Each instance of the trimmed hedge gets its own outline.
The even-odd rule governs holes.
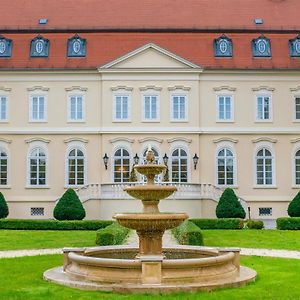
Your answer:
[[[104,228],[111,224],[114,221],[104,220],[84,220],[68,221],[46,220],[11,219],[10,219],[0,219],[0,229],[21,230],[97,230],[101,228]]]
[[[113,222],[112,224],[103,229],[98,230],[97,233],[96,240],[96,244],[101,246],[112,245],[121,245],[131,230],[120,225],[116,222]]]
[[[229,188],[226,188],[222,194],[217,205],[216,210],[216,214],[217,218],[240,218],[244,219],[246,215],[246,214],[242,206],[238,200],[238,198],[235,193],[233,189]]]
[[[246,227],[249,229],[262,229],[264,228],[264,224],[263,221],[259,220],[248,220],[246,224]]]
[[[300,190],[297,194],[289,204],[288,209],[288,215],[291,217],[300,217]]]
[[[243,229],[244,227],[244,222],[242,219],[236,218],[221,218],[219,219],[190,219],[191,223],[192,222],[196,225],[201,229]]]
[[[73,189],[69,188],[62,196],[57,203],[54,209],[53,214],[54,218],[58,220],[80,220],[84,219],[86,215],[85,210],[77,194]]]
[[[172,228],[172,232],[175,237],[179,243],[179,244],[186,245],[197,245],[199,246],[204,245],[203,241],[203,237],[200,228],[197,226],[192,222],[188,220],[186,220],[179,226],[173,229]]]
[[[5,218],[8,216],[9,212],[8,206],[5,199],[4,195],[0,192],[0,219]]]
[[[300,230],[300,217],[287,217],[283,218],[278,218],[276,221],[277,225],[277,229],[282,230]]]

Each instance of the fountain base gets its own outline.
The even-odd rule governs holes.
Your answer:
[[[65,258],[63,267],[56,268],[49,270],[44,273],[44,277],[46,280],[73,287],[89,290],[100,290],[130,293],[163,293],[185,291],[208,290],[224,287],[236,287],[255,280],[257,274],[254,270],[239,265],[239,249],[210,248],[195,246],[179,246],[163,249],[163,256],[148,256],[135,258],[140,249],[127,246],[106,246],[104,247],[64,249]]]

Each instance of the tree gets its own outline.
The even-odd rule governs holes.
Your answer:
[[[300,190],[290,203],[288,207],[288,215],[291,217],[300,217]]]
[[[84,209],[80,200],[76,193],[73,189],[68,189],[59,200],[54,209],[54,218],[58,220],[81,220],[86,216],[85,209]]]
[[[226,188],[222,194],[219,200],[218,204],[216,208],[216,214],[218,218],[240,218],[244,219],[246,214],[237,197],[234,191],[230,188]]]
[[[4,195],[0,192],[0,219],[2,218],[6,218],[8,216],[9,212],[8,206],[5,199]]]

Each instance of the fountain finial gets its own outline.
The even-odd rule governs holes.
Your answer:
[[[151,146],[149,143],[148,148],[146,154],[146,158],[147,164],[153,164],[155,159],[154,154],[152,150]]]

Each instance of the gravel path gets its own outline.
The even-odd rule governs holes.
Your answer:
[[[283,250],[267,249],[244,248],[240,248],[241,250],[241,255],[254,256],[265,256],[270,257],[289,258],[300,259],[300,251]],[[62,248],[56,249],[50,249],[18,250],[0,251],[0,258],[8,258],[28,256],[46,255],[53,254],[62,254]],[[163,237],[163,246],[166,247],[178,244],[174,237],[170,233],[169,231],[166,231]],[[138,246],[138,238],[135,232],[134,234],[130,235],[126,242],[127,246],[128,245]]]

